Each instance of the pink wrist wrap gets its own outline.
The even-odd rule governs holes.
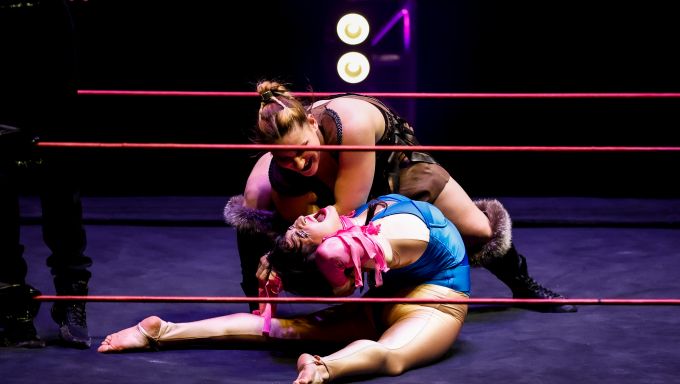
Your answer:
[[[277,276],[269,279],[266,283],[260,282],[260,286],[258,289],[258,297],[277,297],[281,290],[282,286],[281,279]],[[262,306],[259,307],[263,309],[254,310],[252,313],[263,317],[264,321],[262,331],[263,335],[268,335],[271,329],[271,320],[273,316],[274,308],[272,303],[266,303]]]

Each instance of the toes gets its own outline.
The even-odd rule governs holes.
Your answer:
[[[98,349],[96,350],[99,352],[108,352],[112,350],[113,346],[111,345],[112,339],[112,335],[108,335],[101,343]]]

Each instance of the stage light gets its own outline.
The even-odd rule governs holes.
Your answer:
[[[341,56],[337,64],[337,70],[340,77],[343,81],[350,83],[358,83],[366,79],[370,70],[370,65],[368,59],[362,54],[358,52],[348,52]]]
[[[336,30],[340,40],[349,45],[356,45],[365,41],[369,33],[369,24],[365,17],[359,14],[353,13],[344,15],[338,22]]]

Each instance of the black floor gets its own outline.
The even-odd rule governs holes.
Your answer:
[[[680,306],[581,306],[576,314],[546,314],[499,306],[474,306],[458,340],[443,361],[395,377],[363,378],[359,382],[388,383],[680,383]],[[515,220],[515,240],[519,250],[527,256],[531,273],[539,282],[572,298],[680,298],[680,200],[589,199],[585,198],[501,198]],[[90,288],[93,295],[241,296],[238,259],[233,229],[221,224],[221,210],[227,198],[201,197],[97,198],[84,199],[89,244],[87,252],[95,261]],[[296,377],[295,362],[298,351],[246,349],[242,346],[108,355],[94,351],[105,335],[131,325],[152,313],[174,322],[192,320],[246,310],[246,304],[88,303],[88,318],[94,346],[88,350],[68,349],[57,344],[57,328],[49,317],[50,303],[44,303],[36,321],[37,329],[50,346],[39,350],[0,348],[0,383],[34,383],[41,379],[57,383],[290,383]],[[49,253],[41,239],[37,200],[27,197],[21,206],[25,221],[22,234],[30,267],[28,281],[48,295],[55,292],[44,260]],[[473,274],[473,297],[509,297],[509,291],[486,270],[474,269]],[[298,311],[308,308],[299,304],[283,310]]]

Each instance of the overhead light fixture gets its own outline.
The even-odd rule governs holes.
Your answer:
[[[370,71],[370,65],[368,59],[362,54],[358,52],[348,52],[341,56],[337,63],[337,72],[342,80],[348,83],[358,83],[366,79]]]
[[[365,17],[356,13],[349,13],[340,18],[337,24],[337,33],[341,41],[350,45],[356,45],[365,41],[369,33],[369,23]]]

